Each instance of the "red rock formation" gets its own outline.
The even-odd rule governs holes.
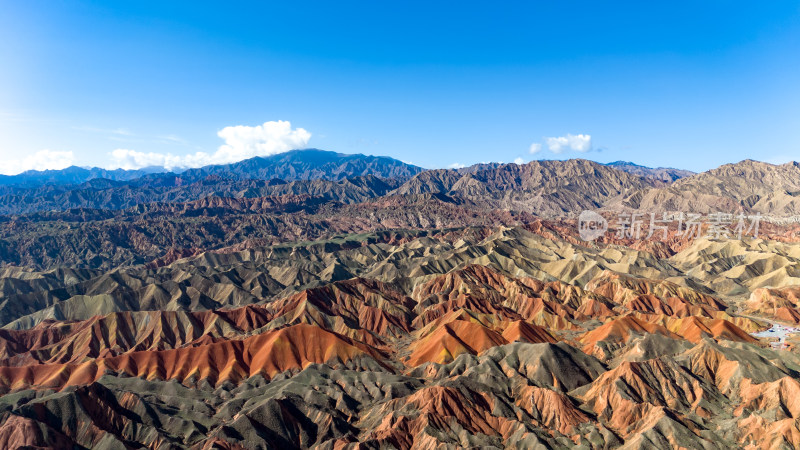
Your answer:
[[[533,343],[542,343],[547,342],[554,343],[558,341],[544,328],[522,321],[515,321],[508,325],[503,332],[502,336],[506,341],[511,342],[519,341]]]
[[[94,382],[106,373],[115,373],[147,379],[187,381],[191,379],[198,381],[204,380],[214,385],[227,381],[237,382],[255,375],[262,375],[268,378],[285,371],[301,369],[312,363],[345,363],[355,358],[367,356],[380,360],[380,353],[367,346],[311,325],[302,324],[261,334],[241,340],[231,340],[171,350],[134,352],[115,357],[99,358],[84,363],[62,364],[46,364],[35,366],[13,367],[0,367],[0,388],[6,391],[30,387],[46,388],[58,390],[68,386],[84,385]]]
[[[503,336],[496,332],[479,324],[457,320],[445,324],[434,331],[429,335],[411,346],[413,351],[406,363],[410,367],[418,366],[426,362],[445,363],[451,362],[459,355],[465,353],[478,354],[482,351],[495,346],[509,343]]]
[[[114,356],[133,351],[170,349],[202,343],[212,342],[221,338],[234,338],[264,326],[272,320],[271,314],[262,306],[248,306],[231,310],[202,311],[198,312],[162,311],[120,312],[76,322],[44,322],[29,330],[0,330],[0,364],[10,366],[46,363],[50,364],[83,362],[93,358]]]
[[[760,288],[754,290],[745,305],[747,311],[751,314],[761,315],[770,317],[786,323],[796,324],[800,324],[800,285],[780,288]]]

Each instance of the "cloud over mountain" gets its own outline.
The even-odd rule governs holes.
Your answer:
[[[303,128],[292,128],[290,121],[268,121],[261,125],[255,126],[228,126],[218,132],[218,136],[226,141],[215,153],[198,152],[186,155],[175,155],[167,153],[144,152],[128,149],[117,149],[111,152],[112,162],[109,168],[135,169],[152,166],[161,166],[168,169],[179,168],[194,168],[214,164],[224,164],[231,163],[257,156],[268,156],[296,149],[306,148],[312,134]]]
[[[56,151],[44,149],[22,158],[0,161],[0,174],[8,174],[6,175],[16,174],[30,170],[57,170],[66,168],[73,164],[74,159],[74,155],[72,151]]]

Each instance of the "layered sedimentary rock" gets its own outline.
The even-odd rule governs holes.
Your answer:
[[[687,236],[675,227],[638,240],[614,230],[593,242],[582,240],[576,227],[575,209],[640,211],[652,207],[740,208],[749,213],[769,210],[769,204],[791,214],[797,185],[796,165],[772,166],[748,161],[700,174],[616,169],[587,161],[537,162],[525,165],[486,164],[460,170],[425,171],[394,161],[320,154],[320,161],[295,161],[292,154],[270,166],[262,162],[153,177],[143,180],[91,180],[81,185],[4,187],[0,192],[0,210],[18,214],[0,217],[0,441],[3,448],[603,448],[793,448],[800,445],[800,358],[794,349],[778,350],[752,335],[772,325],[800,322],[797,226],[788,218],[763,224],[762,238],[726,239]]]

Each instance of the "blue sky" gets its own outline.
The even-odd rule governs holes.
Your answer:
[[[581,157],[604,162],[623,159],[651,166],[672,166],[699,171],[748,158],[777,162],[800,160],[800,6],[794,1],[744,2],[720,1],[694,2],[397,2],[89,2],[0,0],[0,174],[62,164],[133,167],[147,163],[200,164],[306,146],[343,152],[386,155],[430,168],[481,162]]]

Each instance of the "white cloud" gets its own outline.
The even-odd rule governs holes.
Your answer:
[[[189,158],[205,159],[211,155],[200,152],[193,155],[179,156],[150,152],[146,153],[128,149],[116,149],[110,153],[114,161],[109,168],[119,168],[127,170],[137,169],[154,166],[165,167],[169,169],[176,168],[190,167],[189,162]]]
[[[218,132],[218,136],[224,139],[226,143],[214,154],[215,158],[227,163],[237,161],[255,156],[267,156],[284,152],[295,149],[305,148],[311,136],[309,132],[302,128],[292,129],[290,121],[271,121],[255,127],[243,126],[234,126],[224,128]]]
[[[524,162],[523,158],[519,157],[517,157],[514,161],[515,164],[520,165],[524,164]]]
[[[542,149],[542,145],[539,143],[534,143],[530,145],[529,151],[531,154],[535,154],[541,151]]]
[[[455,162],[447,167],[450,169],[458,169],[466,167],[464,164]]]
[[[161,166],[168,169],[199,167],[212,164],[227,164],[258,156],[267,156],[285,152],[290,150],[306,148],[312,133],[302,128],[293,129],[289,121],[270,121],[258,126],[228,126],[218,132],[218,136],[225,140],[225,144],[221,146],[213,153],[199,152],[187,155],[176,155],[151,152],[147,153],[126,149],[115,149],[111,154],[113,161],[110,166],[114,168],[135,169],[150,166]]]
[[[63,169],[72,165],[74,160],[74,155],[72,151],[54,151],[45,149],[20,159],[6,160],[0,161],[0,174],[13,175],[29,170],[58,170]]]
[[[578,134],[578,135],[567,134],[566,136],[554,137],[549,137],[545,138],[545,143],[550,151],[554,153],[561,153],[566,150],[571,150],[579,152],[589,152],[592,148],[591,135]]]

